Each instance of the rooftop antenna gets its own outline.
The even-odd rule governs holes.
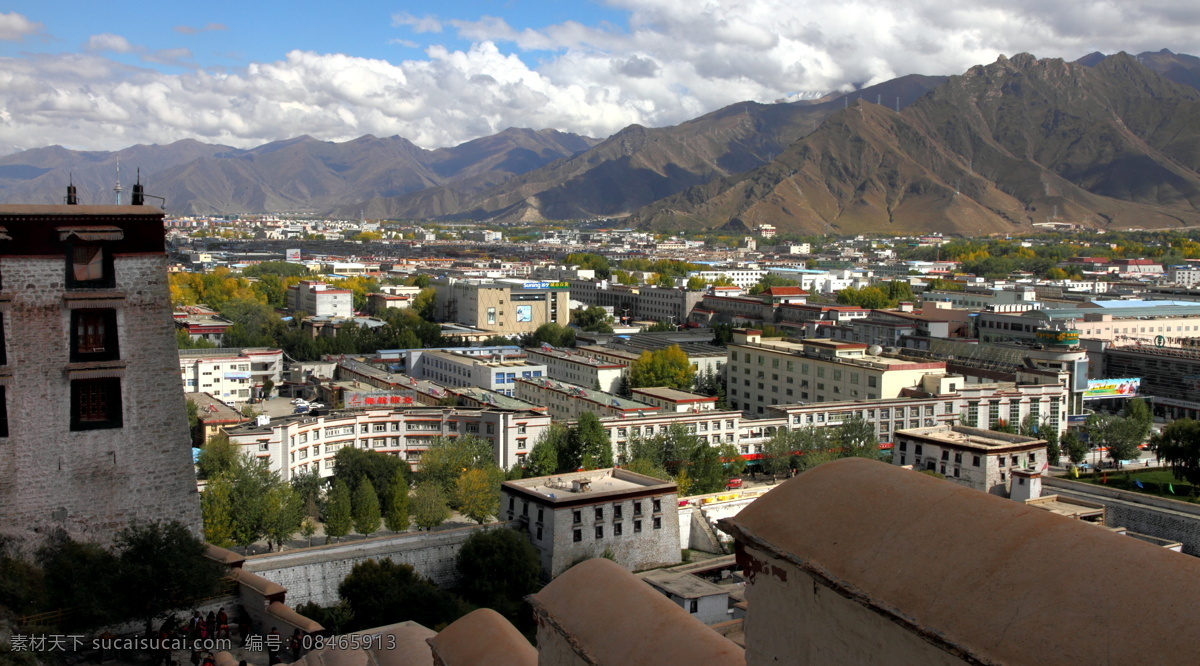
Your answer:
[[[69,184],[67,190],[66,205],[78,205],[78,200],[76,187],[73,184],[73,174],[69,174]]]
[[[117,173],[116,184],[113,190],[115,192],[116,200],[116,205],[121,205],[122,201],[122,195],[123,189],[120,183],[120,163],[118,162],[116,169]]]
[[[137,170],[137,177],[132,191],[131,204],[137,206],[144,205],[144,188],[140,182],[140,166]],[[118,195],[118,204],[119,202],[119,193]]]

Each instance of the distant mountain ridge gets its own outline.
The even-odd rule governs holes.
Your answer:
[[[171,214],[282,213],[401,219],[469,219],[506,221],[630,217],[630,222],[653,228],[740,228],[768,222],[782,229],[836,231],[937,229],[957,233],[1002,232],[1049,220],[1154,226],[1193,223],[1198,203],[1196,94],[1200,84],[1200,59],[1163,50],[1134,56],[1090,54],[1072,63],[1016,55],[953,77],[911,75],[845,94],[774,104],[738,103],[671,127],[630,126],[603,140],[551,130],[511,129],[449,148],[425,150],[403,138],[366,136],[339,144],[301,136],[245,150],[188,140],[109,152],[72,151],[55,145],[0,157],[0,200],[15,203],[60,203],[68,180],[74,180],[84,203],[111,203],[117,162],[127,192],[139,168],[148,193],[165,197]]]
[[[647,206],[632,217],[631,223],[657,229],[743,227],[769,223],[785,231],[860,233],[866,231],[939,231],[972,235],[1027,230],[1032,224],[1057,221],[1096,226],[1162,227],[1200,224],[1200,91],[1171,81],[1124,53],[1090,63],[1072,63],[1022,54],[958,75],[899,113],[879,105],[861,102],[828,118],[817,131],[796,142],[769,164],[751,171],[700,185]]]

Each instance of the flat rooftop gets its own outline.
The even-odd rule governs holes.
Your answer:
[[[1033,448],[1039,445],[1045,445],[1046,441],[1038,438],[998,432],[983,429],[957,425],[953,426],[944,425],[931,427],[901,430],[895,432],[896,437],[918,438],[935,443],[992,451]]]
[[[503,482],[503,486],[522,493],[536,496],[544,501],[555,503],[576,502],[580,500],[593,501],[602,501],[607,498],[633,493],[640,494],[662,494],[676,492],[676,485],[672,482],[657,479],[618,468],[608,468]]]
[[[1105,513],[1105,507],[1099,504],[1057,495],[1049,495],[1026,500],[1024,504],[1048,511],[1055,514],[1073,518],[1080,518],[1103,517]]]
[[[728,587],[722,587],[689,573],[667,570],[656,570],[639,575],[643,580],[655,587],[674,596],[690,599],[716,595],[725,595],[729,593]]]
[[[707,396],[703,395],[667,387],[648,387],[642,388],[630,389],[634,395],[645,395],[664,400],[675,402],[714,402],[718,399],[714,396]]]

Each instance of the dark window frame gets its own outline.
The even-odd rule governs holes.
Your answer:
[[[68,289],[99,289],[115,287],[115,277],[112,248],[108,244],[92,242],[67,242],[66,247],[66,279],[65,284]],[[101,278],[80,280],[75,277],[76,251],[93,248],[102,253],[100,260],[102,274]]]
[[[120,358],[120,349],[117,322],[117,314],[115,309],[87,309],[76,309],[71,311],[70,338],[70,362],[83,362],[116,360]],[[100,347],[102,351],[80,351],[88,345],[81,344],[87,336],[81,335],[80,328],[86,322],[103,326],[103,343]]]
[[[123,408],[120,378],[93,378],[71,380],[71,417],[70,430],[77,431],[119,428],[123,427]],[[98,400],[103,400],[103,411],[96,409]],[[89,409],[86,419],[84,409]]]

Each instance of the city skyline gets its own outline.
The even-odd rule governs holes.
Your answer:
[[[1044,3],[974,2],[951,10],[920,0],[882,7],[853,2],[834,6],[761,0],[752,3],[610,2],[571,3],[480,0],[443,7],[408,2],[356,4],[353,11],[321,4],[177,7],[138,2],[115,9],[80,2],[52,8],[21,0],[0,16],[0,73],[7,79],[0,98],[0,153],[54,144],[80,149],[110,150],[140,143],[167,143],[186,138],[244,148],[304,134],[336,142],[367,134],[402,136],[425,148],[453,145],[511,127],[551,128],[603,138],[632,123],[654,126],[675,124],[740,100],[768,102],[800,93],[821,93],[909,74],[950,74],[1018,52],[1073,59],[1092,51],[1200,50],[1195,36],[1200,10],[1182,3],[1092,6],[1070,0]]]

